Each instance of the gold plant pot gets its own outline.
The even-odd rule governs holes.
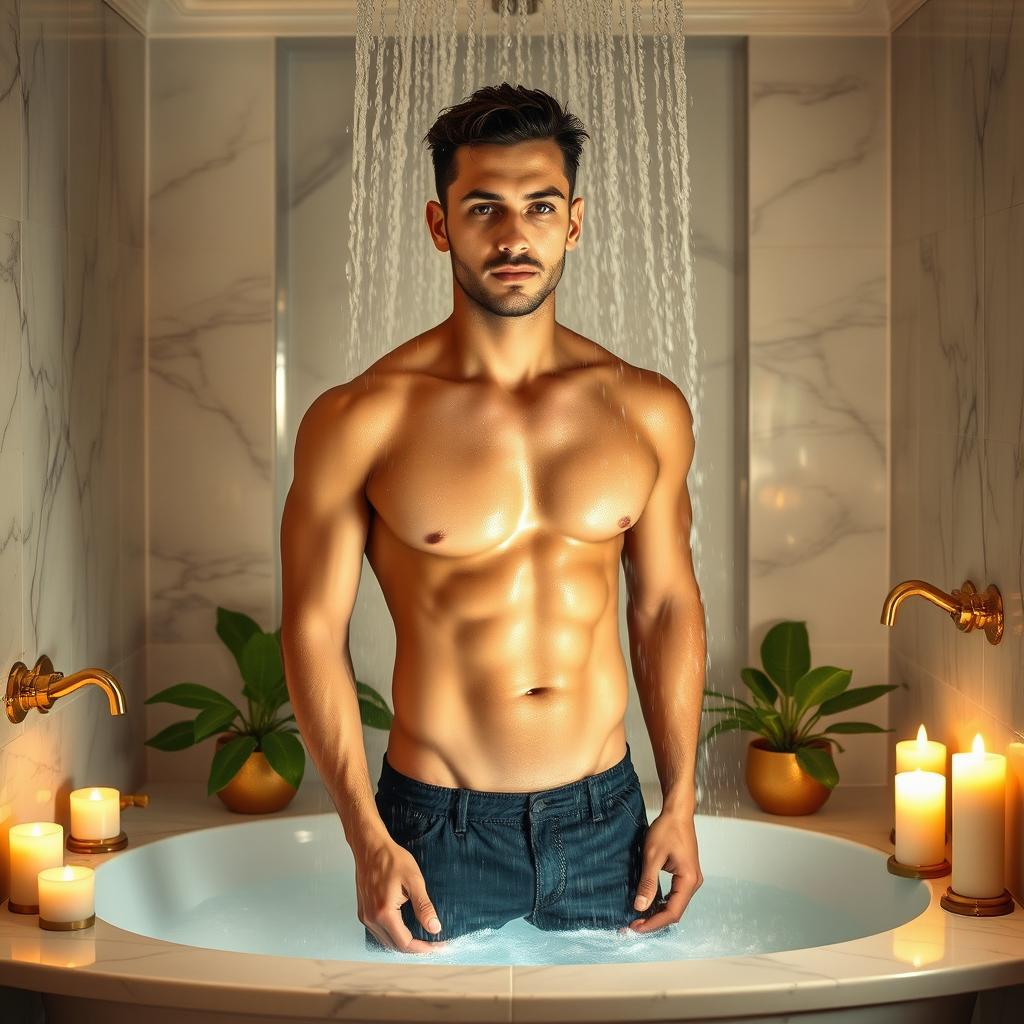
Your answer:
[[[751,741],[748,747],[745,776],[748,789],[753,799],[763,811],[778,815],[803,815],[813,813],[824,804],[831,792],[830,788],[817,781],[802,768],[795,753],[771,750],[763,737]],[[811,746],[827,748],[831,745],[823,741],[814,741]]]
[[[261,814],[275,812],[287,806],[298,791],[272,768],[262,751],[253,751],[234,777],[225,787],[217,791],[217,795],[232,812],[247,814]],[[216,743],[217,751],[233,738],[233,734],[226,733],[218,736]]]

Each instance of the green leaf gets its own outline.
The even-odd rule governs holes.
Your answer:
[[[743,681],[754,694],[769,705],[774,705],[778,696],[778,691],[769,678],[758,669],[752,667],[742,668],[740,675]]]
[[[255,736],[247,735],[234,738],[218,749],[213,758],[208,783],[208,795],[212,795],[227,785],[234,777],[256,747],[257,741]]]
[[[242,653],[241,665],[244,682],[243,693],[251,700],[265,705],[270,704],[281,683],[284,673],[280,648],[274,635],[260,632],[250,636]]]
[[[839,777],[831,752],[822,748],[807,746],[800,746],[796,752],[798,762],[804,770],[819,782],[831,789],[837,785]]]
[[[873,723],[861,722],[838,722],[830,725],[822,731],[826,733],[852,734],[857,733],[881,733],[894,731],[894,729],[889,729],[883,728]]]
[[[362,723],[370,727],[385,730],[390,730],[393,718],[392,713],[381,695],[369,685],[356,680],[356,685]]]
[[[143,744],[160,750],[169,751],[177,751],[194,745],[195,741],[192,721],[181,721],[168,726],[149,739]]]
[[[209,687],[197,683],[185,682],[164,689],[146,699],[144,704],[152,704],[162,702],[195,709],[203,709],[214,706],[234,706],[227,697]]]
[[[236,707],[230,705],[226,707],[210,707],[201,712],[195,720],[194,725],[195,742],[199,742],[213,734],[224,731],[224,727],[233,721],[240,713]]]
[[[897,688],[897,685],[874,685],[850,689],[822,703],[820,710],[821,715],[829,715],[848,710],[874,700],[888,692]]]
[[[849,684],[852,674],[849,670],[826,665],[810,670],[795,683],[794,694],[796,709],[795,714],[798,722],[807,710],[842,693]]]
[[[305,765],[305,752],[301,743],[295,736],[284,732],[271,732],[261,737],[260,746],[271,767],[293,787],[298,788],[303,777]]]
[[[809,643],[805,621],[783,621],[772,627],[765,636],[760,649],[761,657],[766,673],[784,695],[792,696],[796,681],[806,674],[810,667]]]
[[[242,657],[246,644],[251,636],[262,631],[259,626],[251,617],[243,613],[218,607],[216,630],[217,634],[233,654],[240,671],[244,673],[242,665]]]

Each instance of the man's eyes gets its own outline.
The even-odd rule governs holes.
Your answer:
[[[481,209],[487,209],[491,208],[492,204],[482,204],[471,208],[470,212],[474,214]],[[555,212],[555,208],[551,204],[543,203],[534,204],[534,208],[541,206],[546,207],[552,212]]]

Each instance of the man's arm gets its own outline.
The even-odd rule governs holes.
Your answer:
[[[371,511],[363,490],[377,450],[379,424],[373,398],[349,383],[325,391],[307,410],[298,428],[294,454],[294,477],[284,505],[281,528],[281,549],[283,594],[281,640],[288,690],[298,725],[323,782],[341,818],[347,842],[354,849],[389,837],[375,804],[364,751],[361,719],[348,643],[349,622],[357,592]]]
[[[656,450],[660,468],[646,507],[635,525],[625,533],[622,559],[628,592],[627,615],[631,661],[645,722],[650,735],[663,793],[663,814],[692,816],[695,811],[695,761],[705,681],[706,639],[704,610],[692,563],[690,540],[692,509],[686,481],[694,452],[693,419],[686,399],[672,381],[659,374],[639,415]]]

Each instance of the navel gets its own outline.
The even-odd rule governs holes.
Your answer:
[[[425,537],[425,541],[430,544],[435,544],[440,542],[445,536],[444,531],[437,531],[429,534]]]
[[[631,521],[629,516],[622,516],[618,521],[618,526],[623,529],[629,526]]]

